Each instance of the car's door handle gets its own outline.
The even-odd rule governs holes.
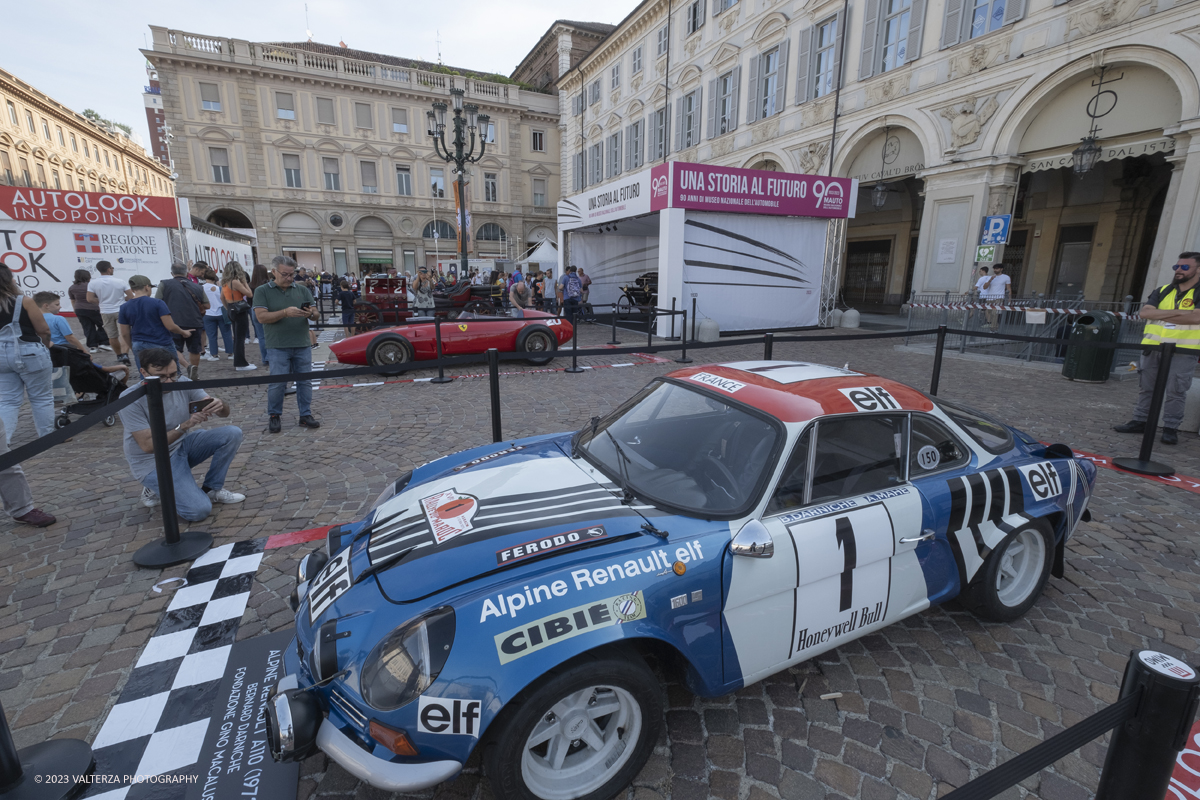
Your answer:
[[[898,541],[901,543],[915,543],[929,540],[934,538],[936,534],[933,529],[924,529],[919,537],[903,538]]]

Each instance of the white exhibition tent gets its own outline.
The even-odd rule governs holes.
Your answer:
[[[834,300],[846,219],[854,217],[858,192],[857,180],[685,163],[671,160],[558,202],[559,254],[565,254],[562,264],[582,267],[592,279],[589,300],[595,306],[617,302],[624,287],[643,275],[657,276],[658,308],[691,308],[694,299],[698,316],[716,319],[722,331],[792,328],[825,324]],[[669,315],[658,317],[658,335],[666,335],[672,325]]]

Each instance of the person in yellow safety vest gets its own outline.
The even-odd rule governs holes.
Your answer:
[[[1178,427],[1183,418],[1186,398],[1200,354],[1200,273],[1200,252],[1189,251],[1180,254],[1174,267],[1174,276],[1172,282],[1151,292],[1139,314],[1145,322],[1143,345],[1158,345],[1172,341],[1177,347],[1169,367],[1169,376],[1162,408],[1163,427],[1161,442],[1172,445],[1178,443]],[[1161,350],[1157,347],[1144,349],[1139,368],[1139,398],[1131,421],[1114,427],[1115,431],[1123,433],[1144,433],[1150,411],[1151,400],[1160,364]]]

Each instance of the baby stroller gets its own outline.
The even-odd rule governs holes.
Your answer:
[[[105,372],[95,365],[88,354],[72,347],[50,346],[51,356],[54,368],[52,381],[55,404],[61,404],[55,419],[55,428],[59,429],[71,424],[70,415],[85,415],[115,401],[126,388],[126,383]],[[104,426],[111,427],[116,426],[117,418],[116,413],[104,417]],[[78,400],[76,394],[94,395],[94,399]]]

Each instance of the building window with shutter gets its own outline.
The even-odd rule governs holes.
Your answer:
[[[885,7],[882,25],[881,45],[882,53],[880,72],[886,72],[901,66],[907,62],[907,42],[909,34],[911,11],[911,0],[884,0]],[[1002,3],[1004,0],[995,0]]]
[[[547,183],[545,179],[537,178],[532,179],[532,198],[534,207],[543,207],[547,205]]]
[[[835,65],[838,54],[836,50],[838,40],[837,17],[832,17],[819,23],[815,32],[815,43],[813,98],[824,96],[833,92],[837,78],[835,74]]]
[[[665,26],[657,32],[657,56],[661,57],[667,53],[669,42],[669,26]]]
[[[737,79],[734,74],[741,73],[739,69],[729,71],[716,79],[714,97],[716,111],[713,126],[714,130],[710,132],[710,136],[717,136],[736,130],[737,88]]]
[[[678,121],[679,129],[677,149],[686,149],[698,144],[700,137],[700,112],[701,94],[699,89],[695,89],[679,99],[680,109]]]
[[[25,113],[27,124],[28,129],[30,134],[36,134],[36,129],[34,119],[32,114],[28,110]]]
[[[485,130],[482,134],[484,142],[488,144],[495,144],[496,140],[496,122],[490,120]]]
[[[6,103],[11,124],[15,126],[19,124],[17,112],[15,104],[11,100],[7,100]]]
[[[732,7],[737,4],[739,0],[715,0],[714,5],[714,16]]]
[[[48,184],[46,178],[46,173],[43,164],[37,163],[35,167],[38,178],[38,182],[41,188],[48,188]]]
[[[760,76],[759,80],[760,92],[760,103],[758,117],[763,118],[773,115],[777,110],[777,96],[781,77],[779,69],[780,63],[780,49],[776,47],[760,56]]]
[[[294,96],[291,93],[275,92],[277,118],[285,120],[295,120]]]
[[[498,178],[496,173],[484,173],[484,202],[498,202]]]
[[[355,103],[355,126],[359,129],[370,129],[373,127],[372,122],[371,108],[370,104],[364,103]]]
[[[59,145],[65,147],[66,143],[64,139],[63,128],[62,130],[61,126],[56,126],[57,136]]]
[[[340,166],[338,158],[322,157],[322,166],[325,189],[332,191],[340,191]]]
[[[56,170],[52,170],[52,179],[54,187],[57,191],[62,189],[59,172]]]
[[[650,161],[666,158],[667,153],[668,139],[668,112],[666,108],[652,111],[651,120]]]
[[[378,184],[376,163],[372,161],[360,161],[360,174],[363,193],[377,194],[379,191]]]
[[[3,180],[6,185],[16,185],[14,179],[10,157],[7,151],[0,150],[0,168],[3,172]]]
[[[317,97],[315,100],[317,123],[324,125],[336,125],[335,99],[329,98]]]
[[[52,141],[52,138],[48,122],[44,117],[41,121],[42,125],[43,134],[46,141]]]
[[[78,152],[77,141],[73,132],[69,136],[71,147],[74,152]]]
[[[220,99],[219,87],[217,84],[200,82],[199,85],[202,110],[218,112],[222,111],[222,107]]]
[[[604,149],[601,143],[593,144],[589,151],[589,159],[591,163],[591,168],[590,183],[594,185],[603,182]]]
[[[573,156],[573,167],[572,171],[573,177],[573,190],[577,192],[581,191],[586,186],[585,157],[583,153],[578,153]]]
[[[23,157],[19,157],[18,159],[23,181],[23,185],[27,187],[33,187],[32,177],[30,173],[28,161]]]
[[[408,133],[408,113],[407,109],[395,108],[391,108],[392,122],[392,129],[394,133]]]
[[[618,63],[612,66],[610,73],[610,77],[611,89],[618,89],[620,86],[620,64]]]
[[[590,105],[594,105],[600,102],[601,94],[601,83],[599,79],[597,79],[591,84],[589,103]]]
[[[996,30],[1004,25],[1005,9],[1006,0],[972,0],[969,38],[973,39],[986,33]]]
[[[697,31],[704,24],[705,16],[705,0],[695,0],[687,7],[685,18],[686,34],[689,35]]]
[[[411,171],[410,166],[397,166],[396,169],[397,194],[403,196],[412,196]]]
[[[430,170],[431,180],[431,196],[435,198],[445,198],[445,185],[444,170],[441,168],[433,168]]]
[[[289,188],[302,188],[301,169],[301,160],[299,155],[295,154],[283,154],[282,158],[285,181],[285,185]]]
[[[645,123],[642,119],[628,126],[626,133],[626,169],[631,170],[636,169],[642,166],[645,160],[643,156]]]
[[[545,132],[540,130],[533,130],[531,136],[531,143],[532,151],[537,152],[545,152]]]
[[[621,134],[618,132],[608,137],[607,141],[608,177],[613,177],[622,173],[621,152]]]
[[[227,150],[223,148],[209,148],[210,161],[212,167],[213,181],[217,183],[231,183],[228,154]]]
[[[631,58],[631,70],[632,74],[637,74],[642,71],[643,57],[643,50],[642,46],[639,46],[633,50]]]

